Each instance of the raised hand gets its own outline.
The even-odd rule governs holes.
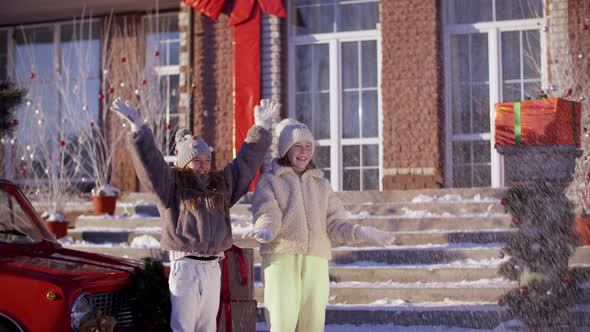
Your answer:
[[[356,229],[355,233],[355,237],[360,240],[379,246],[385,246],[393,244],[395,241],[395,236],[390,232],[379,230],[379,229],[367,226],[361,226]]]
[[[273,122],[278,122],[280,117],[279,113],[280,109],[280,103],[273,100],[267,99],[263,99],[260,101],[260,105],[255,106],[254,110],[254,114],[255,124],[264,128],[270,131]]]
[[[127,102],[123,101],[123,98],[117,97],[113,102],[111,108],[117,115],[129,124],[132,130],[136,130],[138,126],[140,126],[142,121],[140,116],[138,112]]]

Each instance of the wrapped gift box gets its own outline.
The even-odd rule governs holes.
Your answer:
[[[247,300],[243,301],[239,300],[230,300],[231,312],[231,328],[227,326],[226,306],[222,304],[218,326],[218,332],[231,332],[242,332],[256,332],[256,324],[258,316],[257,313],[257,302],[254,300]]]
[[[575,145],[580,147],[581,103],[559,98],[549,98],[545,99],[529,100],[518,102],[495,103],[495,146],[542,145]]]

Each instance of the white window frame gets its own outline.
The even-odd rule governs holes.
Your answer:
[[[329,48],[330,94],[330,139],[322,139],[316,140],[316,144],[320,146],[330,145],[330,181],[334,191],[341,191],[343,186],[342,181],[343,170],[342,157],[342,147],[346,145],[360,145],[377,144],[379,153],[378,167],[379,177],[379,190],[383,189],[382,179],[383,175],[383,148],[382,129],[383,121],[381,87],[381,43],[381,30],[379,25],[376,30],[362,30],[358,31],[326,33],[307,35],[292,35],[292,27],[289,22],[288,50],[289,54],[288,73],[288,91],[289,117],[295,117],[295,84],[294,80],[295,74],[295,50],[296,46],[304,45],[327,44]],[[372,41],[376,41],[377,47],[377,85],[378,137],[372,138],[342,138],[342,101],[341,66],[340,43],[347,42]],[[362,184],[362,172],[360,180]],[[292,13],[288,13],[290,18]],[[288,10],[291,11],[291,5]]]
[[[475,23],[476,24],[458,24],[450,25],[446,24],[448,6],[445,1],[442,6],[444,19],[443,30],[444,64],[445,87],[445,184],[449,187],[453,187],[452,176],[453,172],[452,149],[452,141],[489,140],[491,153],[491,187],[503,187],[505,182],[504,175],[503,158],[494,148],[494,122],[495,116],[494,105],[502,99],[501,54],[501,41],[500,37],[502,32],[513,31],[540,30],[541,74],[541,86],[545,88],[548,84],[548,73],[546,33],[542,28],[547,25],[546,15],[542,18]],[[459,34],[468,34],[471,33],[488,33],[488,39],[489,100],[490,114],[490,132],[481,134],[463,134],[453,135],[452,130],[452,104],[450,44],[451,36]]]

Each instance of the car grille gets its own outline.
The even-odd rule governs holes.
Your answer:
[[[111,316],[115,318],[119,327],[127,327],[132,326],[133,322],[131,302],[134,301],[123,292],[109,292],[105,293],[98,293],[92,294],[94,305],[96,310],[99,310],[106,315]]]

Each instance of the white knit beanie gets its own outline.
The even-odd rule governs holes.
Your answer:
[[[297,121],[293,119],[288,118],[281,121],[277,126],[275,130],[276,134],[278,138],[278,149],[279,157],[284,157],[288,151],[295,143],[300,142],[309,141],[312,145],[312,155],[315,148],[314,139],[313,135],[309,129],[306,125]]]
[[[212,150],[210,146],[198,137],[192,135],[189,129],[184,128],[178,130],[175,136],[177,161],[176,159],[175,166],[180,168],[184,168],[192,160],[199,155],[207,155],[210,159]]]

